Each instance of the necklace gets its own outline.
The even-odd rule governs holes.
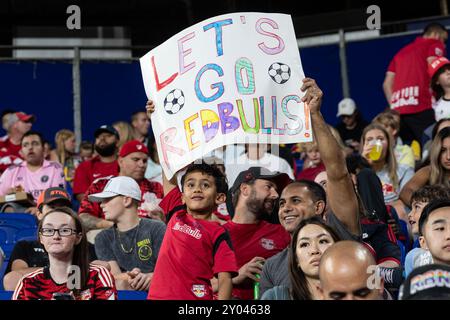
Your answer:
[[[121,239],[120,232],[117,228],[117,225],[116,228],[118,239],[118,241],[122,250],[124,253],[129,254],[133,252],[137,238],[138,230],[139,232],[140,222],[140,218],[133,238],[131,248],[127,250],[124,246]]]

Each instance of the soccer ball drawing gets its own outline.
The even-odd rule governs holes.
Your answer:
[[[290,67],[288,65],[278,62],[276,62],[271,65],[268,70],[268,73],[272,80],[278,84],[283,84],[287,82],[289,80],[291,73]]]
[[[175,89],[171,91],[170,91],[168,95],[166,97],[164,101],[164,105],[165,111],[169,114],[175,114],[180,111],[183,107],[185,102],[185,98],[183,92],[179,89]]]

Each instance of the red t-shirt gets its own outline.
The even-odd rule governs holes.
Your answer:
[[[23,277],[17,286],[13,295],[12,300],[53,300],[53,293],[69,293],[70,291],[67,286],[67,283],[59,284],[55,283],[50,274],[48,266],[37,270]],[[77,300],[117,300],[117,292],[113,276],[111,274],[105,267],[91,264],[86,289],[82,291],[79,295],[74,298]]]
[[[213,294],[210,281],[214,276],[221,272],[230,272],[234,278],[237,274],[236,260],[229,236],[225,229],[217,222],[195,219],[186,212],[181,205],[181,194],[178,188],[174,188],[165,196],[160,204],[165,213],[172,212],[160,250],[147,299],[154,300],[213,300]]]
[[[20,159],[22,159],[21,154],[20,156],[21,145],[16,145],[11,142],[9,138],[8,138],[4,140],[0,140],[0,174],[6,170],[10,165],[15,164],[20,164]]]
[[[300,180],[304,179],[307,180],[314,181],[314,180],[318,174],[324,171],[326,171],[326,169],[323,163],[321,162],[318,166],[305,169],[300,172],[296,175],[296,180]]]
[[[86,192],[80,204],[79,213],[88,213],[96,217],[104,219],[104,214],[99,202],[90,202],[87,197],[92,194],[102,192],[104,188],[110,179],[115,176],[109,176],[97,179],[93,182]],[[142,196],[140,205],[144,202],[144,197],[146,193],[154,193],[157,198],[160,199],[163,197],[163,188],[161,184],[157,182],[151,181],[147,179],[143,179],[138,183],[140,187]],[[139,207],[138,210],[139,216],[144,217],[148,217],[146,212]]]
[[[99,155],[90,160],[84,161],[76,168],[73,184],[73,193],[74,195],[86,192],[94,180],[104,177],[109,176],[117,176],[119,173],[119,168],[117,160],[110,163],[106,163],[101,161]]]
[[[261,221],[256,224],[240,224],[230,221],[223,225],[229,232],[235,252],[238,266],[240,268],[255,257],[262,257],[266,259],[276,254],[286,248],[289,244],[291,239],[289,234],[281,225],[269,223],[265,221]],[[249,300],[253,298],[253,281],[249,279],[240,285],[233,288],[233,297]]]
[[[427,58],[434,56],[444,56],[446,52],[444,44],[440,41],[435,39],[426,39],[422,37],[417,37],[415,41],[403,48],[397,53],[389,64],[388,71],[395,73],[391,103],[391,108],[396,110],[401,114],[412,114],[421,112],[432,108],[432,96],[430,86],[430,78],[427,71]]]

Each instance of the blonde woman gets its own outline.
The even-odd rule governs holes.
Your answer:
[[[122,146],[122,145],[129,141],[134,140],[133,133],[133,129],[129,123],[125,121],[118,121],[114,123],[113,122],[113,127],[118,131],[120,139],[118,145],[118,149],[119,151]]]
[[[50,152],[50,160],[58,162],[63,165],[64,168],[65,180],[71,184],[74,178],[75,170],[81,161],[81,159],[76,153],[76,141],[74,132],[70,130],[66,129],[62,129],[57,132],[55,136],[55,144],[56,148]]]
[[[410,205],[412,193],[416,190],[426,185],[432,185],[441,184],[450,189],[450,127],[443,127],[433,140],[430,151],[430,165],[422,168],[416,172],[414,176],[401,192],[401,198],[406,204]]]
[[[394,145],[393,138],[386,130],[383,126],[373,123],[366,127],[362,134],[361,143],[361,154],[369,163],[381,181],[383,189],[384,200],[386,204],[394,206],[398,213],[399,217],[407,221],[407,217],[403,203],[399,199],[399,195],[400,191],[412,177],[415,174],[413,169],[405,165],[397,163],[393,147]],[[378,147],[378,152],[373,152]]]

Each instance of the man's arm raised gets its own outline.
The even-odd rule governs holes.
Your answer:
[[[322,101],[323,93],[312,78],[304,78],[301,90],[305,92],[305,96],[301,100],[306,103],[310,110],[313,132],[316,139],[321,157],[326,169],[328,179],[327,184],[327,196],[330,207],[336,216],[348,229],[353,234],[357,235],[361,234],[359,222],[359,217],[358,202],[352,181],[347,169],[343,152],[335,139],[332,135],[320,111]]]

